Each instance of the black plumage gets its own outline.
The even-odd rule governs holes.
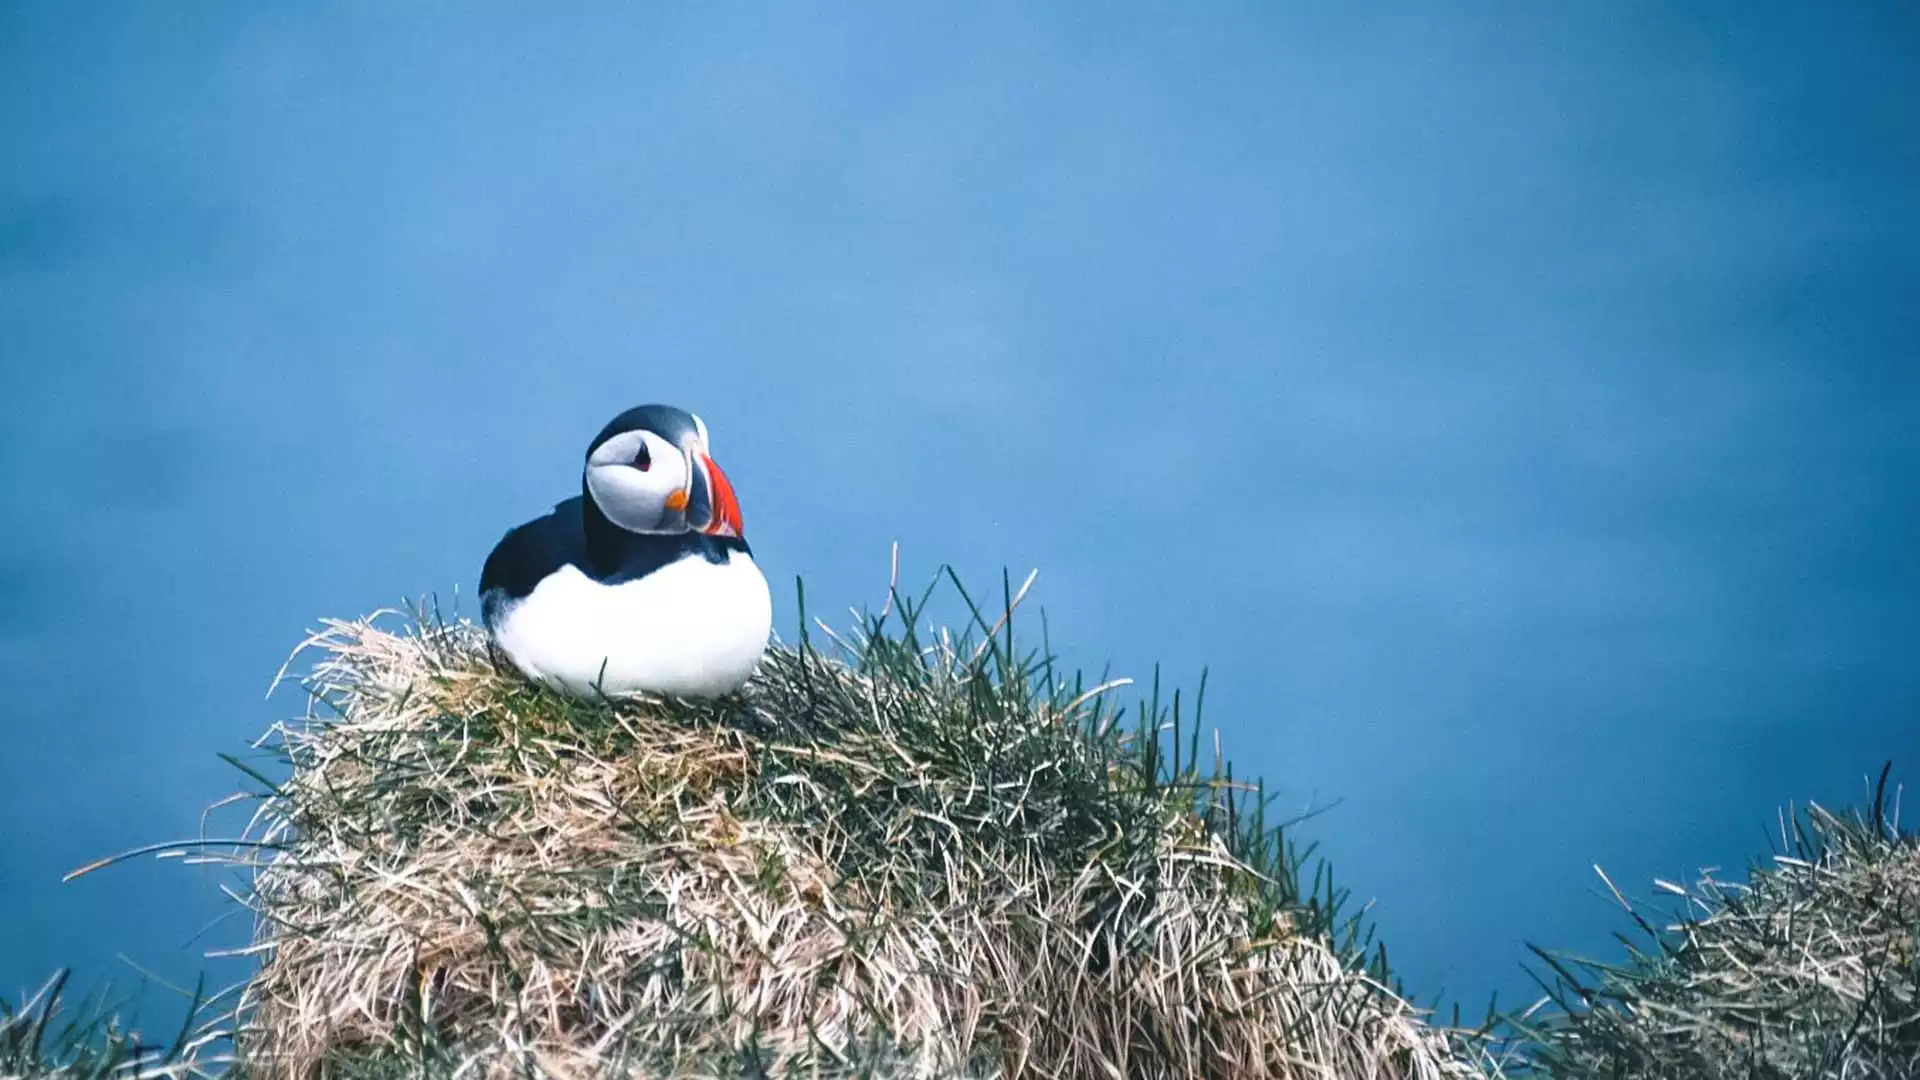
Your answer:
[[[584,475],[582,495],[558,502],[550,513],[509,530],[484,562],[479,586],[483,617],[490,626],[505,606],[528,596],[541,581],[571,564],[594,581],[610,585],[637,579],[686,557],[700,557],[713,564],[726,564],[730,552],[752,553],[744,538],[711,536],[695,531],[669,535],[641,534],[617,527],[586,492]],[[671,406],[652,404],[630,408],[609,421],[586,448],[587,459],[607,440],[630,431],[646,430],[677,446],[700,433],[692,414]],[[712,490],[703,482],[692,485],[689,512],[697,519],[711,513]]]
[[[745,539],[689,532],[667,535],[644,535],[622,530],[606,519],[590,498],[575,496],[556,504],[551,512],[509,530],[485,560],[479,584],[483,617],[490,625],[505,605],[528,596],[541,581],[570,564],[595,581],[610,585],[639,578],[686,557],[699,557],[715,565],[727,563],[730,552],[752,553]]]

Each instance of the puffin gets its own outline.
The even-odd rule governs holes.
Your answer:
[[[708,428],[699,416],[672,406],[652,404],[627,409],[605,424],[586,449],[581,494],[558,502],[549,513],[508,530],[484,562],[479,587],[483,620],[491,642],[521,673],[564,694],[589,698],[650,694],[712,699],[743,688],[763,657],[771,628],[771,599],[767,582],[751,556],[734,487],[712,458]]]

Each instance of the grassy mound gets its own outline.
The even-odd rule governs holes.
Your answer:
[[[288,777],[264,793],[238,860],[249,872],[262,966],[244,992],[234,1047],[247,1072],[269,1075],[762,1075],[1427,1078],[1477,1075],[1384,981],[1330,887],[1301,890],[1299,858],[1264,821],[1264,799],[1198,761],[1197,718],[1151,700],[1129,722],[1108,688],[1057,681],[1046,654],[1017,654],[1008,613],[974,635],[920,637],[913,607],[865,620],[827,649],[776,646],[743,695],[717,703],[572,701],[535,687],[492,659],[476,628],[417,616],[390,633],[369,621],[331,623],[313,639],[312,716],[268,735]]]
[[[1686,909],[1662,928],[1623,902],[1645,940],[1612,965],[1546,953],[1548,999],[1494,1039],[1430,1025],[1388,987],[1384,962],[1334,889],[1265,821],[1263,794],[1200,762],[1198,711],[1154,693],[1129,716],[1108,685],[1057,682],[1047,652],[1017,653],[1008,612],[980,634],[920,636],[921,606],[863,621],[830,649],[777,646],[744,694],[724,702],[577,702],[540,690],[495,662],[477,629],[417,614],[388,631],[371,620],[331,623],[314,639],[309,714],[262,739],[277,766],[245,770],[262,786],[245,838],[152,846],[131,854],[192,852],[240,868],[262,966],[237,997],[200,998],[168,1041],[146,1042],[103,1001],[66,1016],[57,979],[16,1009],[0,1000],[0,1078],[521,1076],[1312,1077],[1318,1080],[1472,1077],[1874,1080],[1920,1076],[1920,838],[1900,832],[1882,783],[1867,814],[1842,817],[1816,806],[1782,820],[1782,850],[1737,885],[1707,875],[1690,890],[1661,883]]]
[[[1544,1076],[1622,1080],[1907,1080],[1920,1075],[1920,837],[1901,832],[1885,801],[1885,771],[1869,813],[1842,817],[1817,806],[1783,816],[1780,846],[1769,863],[1752,866],[1746,883],[1723,882],[1706,873],[1692,888],[1661,884],[1685,906],[1676,922],[1659,928],[1623,900],[1645,944],[1627,939],[1629,962],[1611,965],[1539,953],[1552,970],[1547,985],[1555,1011],[1528,1026],[1538,1048],[1534,1068]]]

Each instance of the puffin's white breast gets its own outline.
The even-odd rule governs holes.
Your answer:
[[[771,603],[767,582],[749,555],[735,550],[724,565],[697,558],[684,558],[635,580],[613,585],[598,583],[570,564],[545,579],[527,596],[501,613],[492,628],[496,642],[525,674],[560,689],[585,696],[645,691],[691,697],[713,697],[738,689],[754,671],[766,647],[771,626]]]

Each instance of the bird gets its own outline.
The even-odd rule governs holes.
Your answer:
[[[510,529],[486,557],[479,584],[483,620],[491,643],[525,676],[566,695],[591,698],[649,694],[711,699],[737,692],[747,683],[763,658],[771,628],[771,596],[766,580],[752,557],[733,485],[712,458],[708,428],[699,416],[671,405],[649,404],[627,409],[608,421],[588,445],[579,494],[555,504],[551,512]]]

